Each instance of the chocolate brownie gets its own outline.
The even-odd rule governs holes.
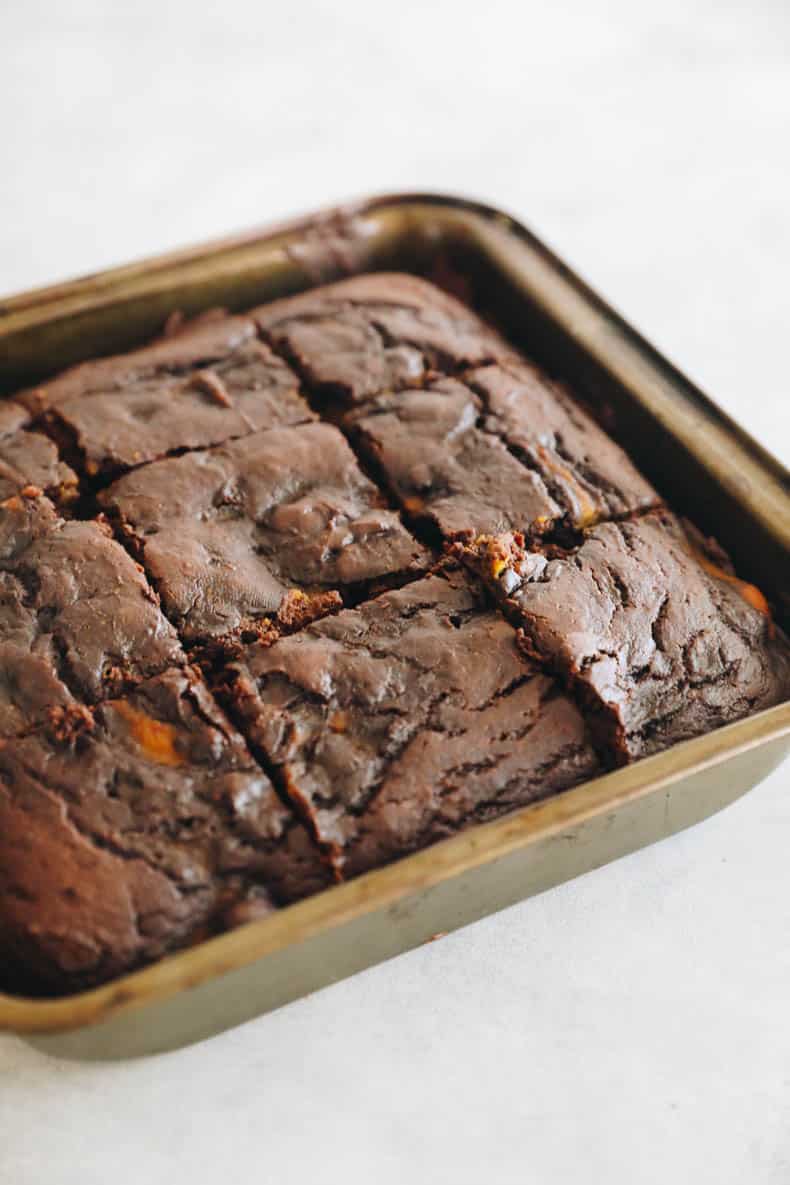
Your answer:
[[[46,718],[53,708],[94,702],[183,660],[180,643],[139,568],[101,523],[61,519],[48,499],[42,496],[15,496],[0,504],[0,736],[17,734]]]
[[[397,513],[387,508],[375,486],[363,474],[342,434],[330,424],[315,423],[257,433],[213,449],[157,462],[126,475],[102,494],[102,502],[119,520],[160,593],[166,611],[184,638],[194,641],[263,628],[273,621],[281,627],[339,607],[341,593],[363,588],[371,582],[401,578],[424,565],[428,553],[407,533]]]
[[[266,912],[327,885],[329,874],[304,828],[279,799],[270,782],[195,674],[188,669],[169,671],[140,685],[128,696],[85,711],[67,735],[52,727],[0,746],[0,962],[25,972],[36,985],[62,990],[96,983],[182,945],[213,927]]]
[[[522,627],[525,649],[566,679],[586,708],[602,742],[621,761],[640,757],[782,701],[790,690],[790,646],[772,622],[761,592],[736,578],[729,560],[714,543],[686,530],[673,514],[659,509],[634,520],[601,524],[589,530],[579,545],[570,549],[526,550],[519,538],[481,539],[459,550],[495,591],[511,617]]]
[[[78,493],[76,474],[60,458],[55,444],[45,435],[32,429],[30,415],[23,407],[8,402],[0,404],[0,502],[30,486],[40,489],[60,504],[69,504]]]
[[[585,780],[590,776],[789,697],[790,642],[774,627],[760,592],[737,579],[725,555],[673,516],[619,448],[565,389],[531,365],[469,309],[422,279],[382,273],[347,280],[232,317],[215,310],[189,323],[172,316],[161,339],[129,353],[82,364],[0,406],[0,989],[62,991],[98,983],[168,952]],[[438,543],[457,554],[437,561]]]
[[[380,273],[360,276],[266,305],[251,314],[270,343],[294,364],[314,391],[356,402],[388,390],[415,386],[433,369],[448,373],[513,356],[513,352],[504,340],[462,304],[425,281],[403,274]]]
[[[463,382],[446,378],[433,381],[424,388],[382,394],[347,414],[346,426],[409,513],[434,525],[446,539],[468,534],[519,531],[533,536],[543,534],[561,524],[579,529],[601,518],[645,508],[659,501],[656,493],[634,468],[623,452],[568,395],[534,368],[513,365],[484,367],[467,373]]]
[[[557,684],[519,651],[512,626],[481,602],[479,594],[459,570],[444,570],[315,624],[268,647],[254,643],[234,669],[233,706],[251,743],[276,770],[289,797],[299,805],[342,876],[353,875],[446,836],[471,822],[494,818],[521,805],[570,786],[595,773],[598,765],[578,710]]]
[[[489,366],[468,372],[465,380],[481,396],[485,410],[484,428],[502,438],[513,453],[537,473],[563,511],[565,523],[576,529],[587,527],[602,519],[623,516],[651,508],[659,502],[659,496],[622,450],[599,426],[561,384],[552,381],[536,367],[521,361],[501,366]],[[520,531],[530,528],[522,520]]]
[[[348,415],[345,422],[357,446],[365,453],[409,515],[417,522],[429,524],[448,540],[466,533],[496,533],[536,525],[546,529],[563,514],[539,475],[514,458],[503,439],[482,427],[483,411],[481,401],[469,387],[457,380],[444,378],[430,383],[427,387],[380,395]]]
[[[177,451],[206,447],[265,428],[308,421],[314,417],[298,390],[298,380],[288,366],[256,338],[253,321],[238,317],[211,321],[183,330],[155,346],[124,355],[78,366],[24,397],[28,406],[43,412],[48,431],[59,440],[64,451],[85,474],[105,478]]]

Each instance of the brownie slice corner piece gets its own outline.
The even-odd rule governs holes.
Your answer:
[[[447,565],[427,577],[313,625],[268,647],[252,645],[235,668],[231,691],[235,713],[251,743],[275,769],[289,798],[299,806],[342,877],[352,876],[452,834],[471,822],[486,820],[587,779],[599,768],[581,715],[555,682],[526,659],[517,646],[515,631],[499,614],[483,605],[479,593],[459,569]]]
[[[167,612],[185,639],[198,643],[273,627],[288,629],[340,606],[342,594],[356,595],[377,582],[398,581],[419,572],[429,563],[429,553],[405,529],[398,514],[384,505],[378,490],[364,475],[342,434],[332,425],[319,422],[257,433],[214,449],[160,461],[125,476],[103,493],[100,499],[121,525],[159,592]]]
[[[467,307],[429,282],[403,273],[375,273],[361,275],[265,305],[251,313],[266,338],[295,365],[312,389],[326,396],[339,396],[352,404],[388,390],[417,385],[434,369],[455,373],[463,368],[513,356],[505,341]]]
[[[600,739],[617,761],[633,760],[785,700],[790,694],[790,644],[772,622],[760,590],[737,579],[723,552],[687,528],[669,511],[657,510],[631,520],[600,524],[585,532],[577,547],[529,549],[519,535],[479,539],[456,549],[493,590],[511,619],[523,629],[523,646],[570,684],[586,708]]]
[[[72,990],[102,982],[209,933],[263,914],[327,885],[332,878],[301,823],[281,802],[268,779],[194,673],[179,668],[145,682],[128,695],[85,713],[82,726],[65,735],[50,727],[0,746],[0,951],[11,964],[24,970],[36,986],[55,991]]]

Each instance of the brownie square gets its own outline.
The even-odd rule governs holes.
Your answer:
[[[790,646],[772,622],[764,599],[757,589],[737,579],[725,554],[711,541],[685,531],[677,517],[660,509],[635,520],[597,525],[586,533],[581,544],[568,550],[527,551],[518,539],[479,539],[461,552],[492,587],[511,617],[522,627],[525,647],[563,677],[587,706],[601,738],[618,761],[637,758],[784,700],[790,693]]]
[[[330,424],[313,423],[257,433],[213,449],[161,461],[126,475],[102,494],[102,503],[117,516],[159,592],[166,612],[189,642],[217,638],[241,631],[287,626],[339,606],[341,592],[351,596],[380,580],[400,579],[423,566],[428,554],[406,531],[396,513],[385,506],[376,487],[364,476],[342,434]]]
[[[48,437],[32,429],[30,414],[18,404],[0,402],[0,502],[31,486],[43,491],[60,504],[67,504],[77,496],[77,477],[70,467],[60,460],[56,446]]]
[[[50,728],[0,747],[0,952],[41,984],[77,988],[121,972],[205,933],[205,928],[244,920],[323,887],[330,877],[305,829],[279,799],[270,782],[195,674],[189,668],[169,671],[140,685],[128,696],[82,712],[67,735]]]
[[[314,417],[298,390],[298,381],[291,369],[256,338],[253,322],[239,317],[207,321],[154,345],[133,353],[80,365],[24,397],[28,405],[44,413],[49,432],[60,440],[63,450],[87,476],[106,478],[177,451],[210,446],[269,427],[307,421]]]
[[[585,781],[598,773],[783,700],[790,695],[790,643],[774,626],[762,595],[737,578],[722,551],[660,507],[658,494],[567,390],[529,363],[468,308],[423,279],[382,273],[357,277],[232,317],[215,310],[188,324],[171,317],[162,338],[139,350],[82,364],[0,406],[0,985],[45,992],[87,987],[449,836]],[[452,554],[441,560],[405,527],[401,517]],[[183,648],[211,675],[211,691]]]
[[[464,305],[426,281],[404,274],[380,273],[359,276],[263,306],[251,313],[267,340],[288,357],[314,391],[356,402],[385,391],[417,385],[430,371],[438,369],[449,373],[513,356],[509,345]]]
[[[411,517],[451,539],[468,534],[492,533],[531,528],[545,531],[564,515],[562,507],[555,501],[540,474],[525,466],[511,453],[502,437],[484,427],[483,404],[477,395],[461,381],[446,378],[431,382],[427,387],[380,395],[347,415],[346,423],[358,444]]]
[[[235,711],[251,744],[271,763],[291,800],[299,805],[342,876],[351,876],[451,834],[473,821],[486,820],[579,782],[597,771],[597,762],[578,711],[568,697],[518,649],[515,631],[501,616],[484,605],[477,591],[459,570],[444,570],[320,622],[271,646],[251,645],[233,670],[236,677],[231,689]]]
[[[485,409],[484,429],[499,436],[515,456],[536,472],[562,510],[565,524],[576,529],[585,528],[605,518],[618,517],[649,509],[659,504],[659,496],[613,439],[607,435],[561,384],[554,382],[536,367],[522,361],[476,369],[466,374],[466,382],[480,395]],[[526,532],[531,526],[523,520],[518,529]]]
[[[658,495],[636,470],[622,451],[571,398],[533,367],[492,365],[468,372],[463,381],[445,378],[429,382],[425,388],[383,393],[346,414],[345,424],[409,514],[429,523],[447,539],[470,535],[519,531],[536,538],[561,524],[578,530],[602,518],[644,509],[658,502]]]
[[[16,496],[0,504],[0,736],[16,734],[47,718],[54,708],[95,702],[184,659],[179,640],[160,610],[158,602],[140,569],[100,522],[63,521],[44,496]]]

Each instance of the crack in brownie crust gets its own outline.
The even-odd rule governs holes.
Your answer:
[[[556,685],[518,651],[514,629],[494,611],[486,608],[458,570],[443,571],[320,622],[269,647],[251,646],[237,667],[231,693],[235,709],[251,742],[276,769],[291,800],[299,804],[342,876],[355,874],[456,831],[471,821],[492,817],[585,779],[598,769],[579,711]]]
[[[724,554],[695,533],[691,537],[669,511],[654,511],[634,520],[598,525],[587,532],[579,546],[570,550],[526,551],[519,539],[480,540],[457,550],[496,592],[511,617],[523,628],[526,648],[570,682],[598,725],[600,737],[621,760],[638,758],[784,700],[790,686],[790,647],[773,626],[759,591],[735,579]]]
[[[245,920],[324,887],[331,877],[303,827],[278,796],[196,674],[187,669],[170,671],[141,685],[126,698],[108,701],[87,716],[91,722],[65,743],[56,731],[43,730],[0,749],[0,946],[11,948],[17,961],[41,981],[82,987],[156,957],[202,933],[204,927]]]
[[[184,638],[192,643],[251,627],[251,623],[293,611],[294,591],[300,600],[315,594],[318,614],[338,605],[340,591],[420,569],[429,555],[405,530],[397,513],[385,507],[375,486],[363,475],[342,434],[330,424],[318,423],[258,433],[216,449],[158,462],[125,476],[101,495],[101,502],[118,518],[162,596],[164,607]],[[336,592],[336,599],[327,603],[326,592]]]

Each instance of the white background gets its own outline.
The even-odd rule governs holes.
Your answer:
[[[710,393],[786,461],[790,458],[788,359],[790,240],[790,8],[786,0],[561,2],[329,3],[47,3],[0,1],[0,292],[6,293],[369,192],[400,187],[458,191],[496,203],[525,219]],[[93,1067],[53,1062],[11,1038],[0,1038],[0,1182],[4,1185],[158,1185],[165,1182],[442,1183],[789,1185],[790,1172],[790,800],[785,769],[728,812],[672,840],[189,1051],[135,1064]]]

